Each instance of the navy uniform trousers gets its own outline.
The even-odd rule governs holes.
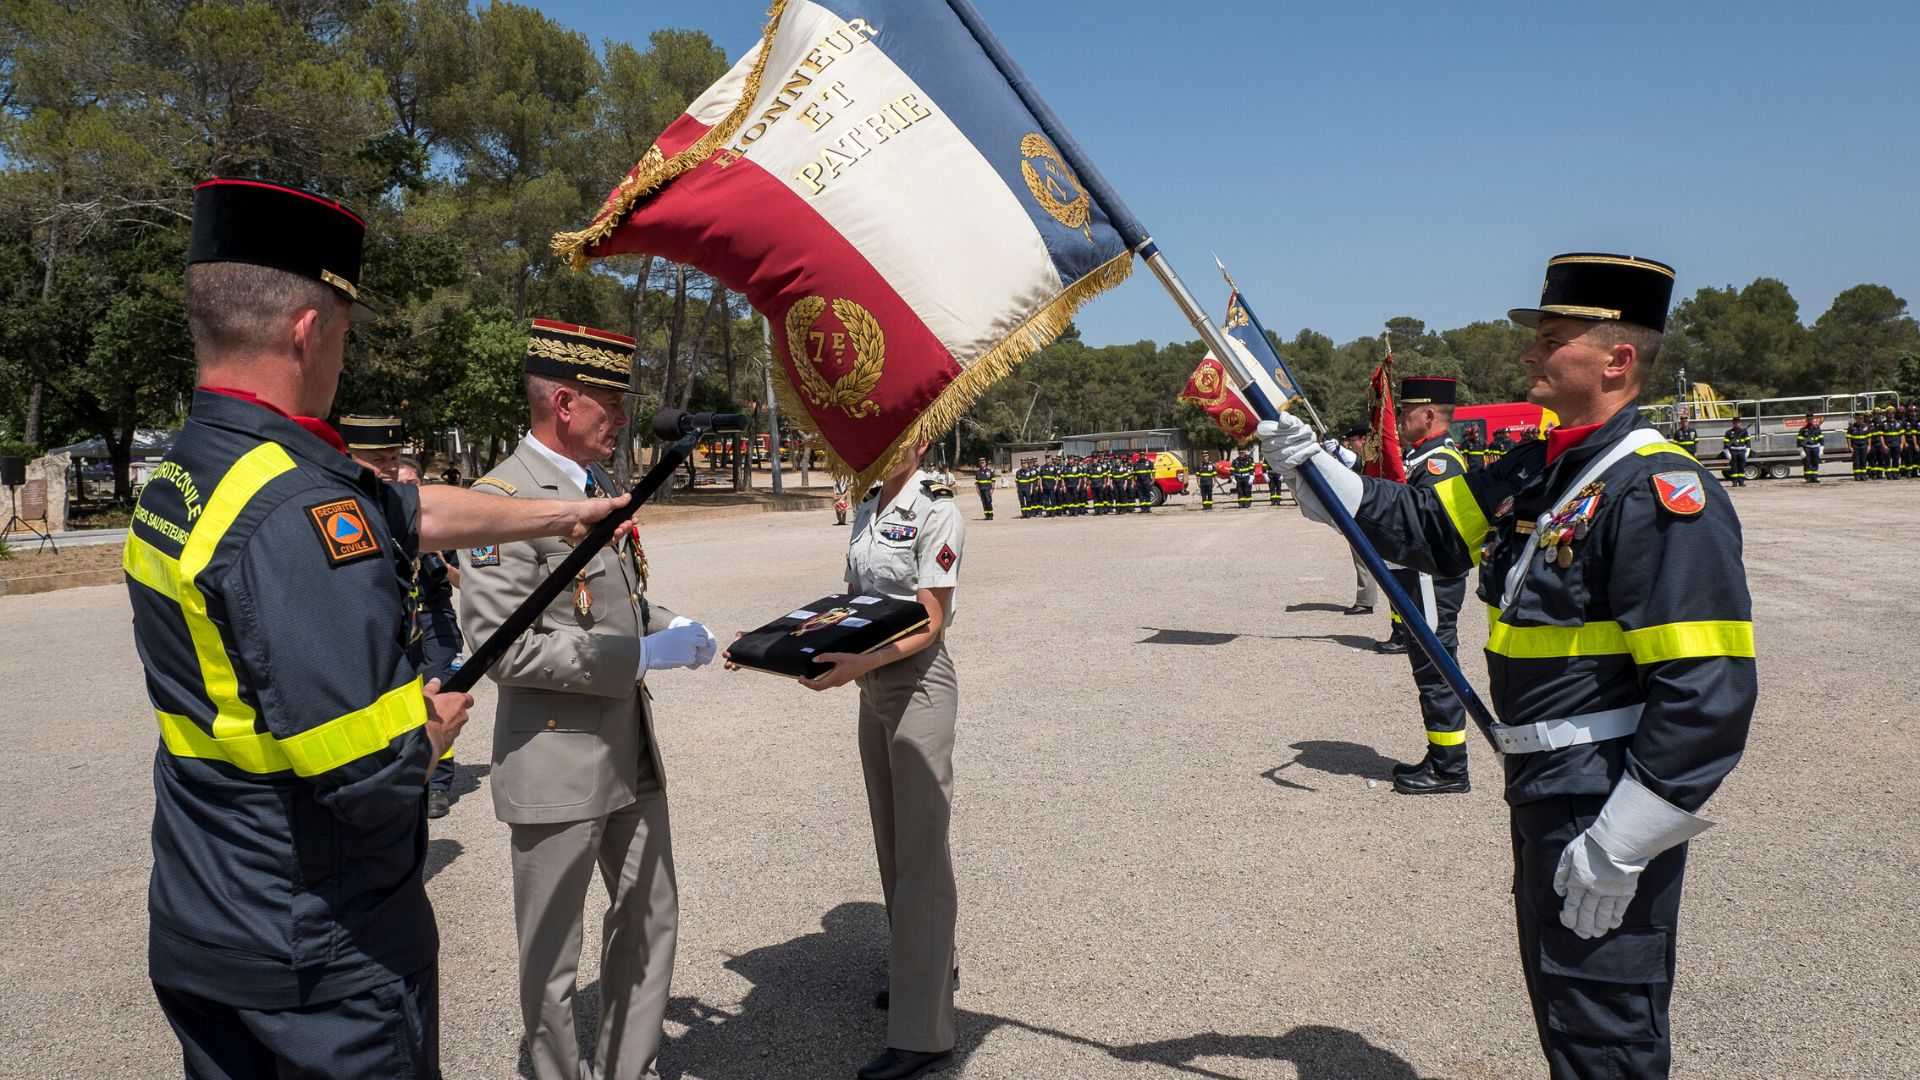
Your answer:
[[[331,1080],[347,1076],[389,1080],[435,1080],[439,1079],[437,967],[431,967],[344,998],[289,1009],[253,1009],[224,1004],[160,984],[153,986],[163,1012],[182,1046],[186,1080]]]
[[[1553,1080],[1617,1080],[1668,1076],[1671,1056],[1668,1020],[1676,962],[1677,925],[1687,847],[1684,843],[1655,857],[1641,876],[1620,927],[1595,940],[1581,939],[1559,921],[1563,899],[1554,892],[1553,881],[1559,860],[1570,842],[1593,823],[1608,796],[1554,796],[1511,807],[1511,829],[1515,863],[1514,893],[1520,952],[1539,1037]]]

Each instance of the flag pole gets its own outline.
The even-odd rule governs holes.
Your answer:
[[[1447,653],[1420,608],[1389,571],[1388,567],[1321,475],[1314,468],[1300,468],[1293,475],[1295,480],[1303,482],[1328,512],[1371,576],[1378,582],[1419,648],[1431,659],[1458,699],[1483,730],[1495,723],[1491,713],[1467,679],[1455,659]],[[1271,403],[1278,390],[1262,370],[1249,370],[1243,360],[1227,346],[1226,340],[1149,237],[1136,251],[1210,347],[1248,391],[1248,402],[1263,419],[1277,419],[1278,412]]]
[[[1133,253],[1146,262],[1209,347],[1235,377],[1250,407],[1265,421],[1279,417],[1278,403],[1286,402],[1274,380],[1263,370],[1249,367],[1170,266],[1141,222],[1134,216],[1037,91],[1030,80],[969,0],[946,0],[950,7],[1071,167],[1097,207]],[[1485,730],[1494,723],[1491,713],[1426,621],[1423,612],[1387,570],[1386,564],[1315,468],[1301,468],[1294,475],[1310,489],[1399,612],[1415,643],[1432,661],[1470,716]]]
[[[1247,303],[1243,294],[1217,254],[1210,253],[1223,277],[1233,293],[1241,298],[1241,309],[1246,315],[1252,331],[1271,346],[1278,358],[1278,349],[1272,342],[1263,325]],[[1304,389],[1288,368],[1288,376],[1299,391],[1298,398],[1305,407],[1315,429],[1324,437],[1333,434],[1318,414],[1309,398],[1305,394]],[[1284,366],[1284,358],[1280,359]]]

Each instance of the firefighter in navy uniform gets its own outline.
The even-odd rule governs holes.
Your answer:
[[[1737,413],[1724,436],[1724,445],[1730,461],[1728,475],[1734,487],[1744,487],[1746,483],[1745,471],[1752,441],[1752,432],[1744,426],[1742,418]]]
[[[1041,512],[1045,517],[1052,518],[1059,516],[1060,491],[1061,479],[1057,459],[1050,454],[1038,470]]]
[[[1674,282],[1667,266],[1625,256],[1574,254],[1551,259],[1540,306],[1509,314],[1537,334],[1524,356],[1532,402],[1554,409],[1564,423],[1551,439],[1517,448],[1496,466],[1444,481],[1429,492],[1357,477],[1317,450],[1307,427],[1289,416],[1261,425],[1267,455],[1287,468],[1316,468],[1385,558],[1440,574],[1480,567],[1479,596],[1492,607],[1487,657],[1495,725],[1486,732],[1503,754],[1516,868],[1514,890],[1522,964],[1543,1050],[1553,1078],[1667,1077],[1671,1058],[1668,1015],[1675,975],[1677,925],[1688,840],[1710,825],[1697,814],[1743,753],[1758,691],[1740,525],[1728,495],[1703,467],[1655,431],[1633,408],[1658,349]],[[1302,509],[1323,519],[1326,511],[1308,494]]]
[[[1482,441],[1481,426],[1477,423],[1467,423],[1457,444],[1457,448],[1465,457],[1470,468],[1484,468],[1486,451]]]
[[[1425,755],[1419,760],[1393,767],[1394,790],[1409,795],[1463,793],[1470,791],[1466,742],[1466,712],[1441,675],[1438,667],[1417,647],[1407,649],[1426,735]],[[1429,490],[1467,472],[1467,462],[1448,436],[1457,395],[1457,382],[1450,378],[1403,378],[1398,401],[1398,429],[1407,443],[1406,484],[1416,490]],[[1432,627],[1450,654],[1458,653],[1457,622],[1466,589],[1466,575],[1440,577],[1397,567],[1392,574],[1420,607],[1422,618]]]
[[[1210,453],[1203,454],[1200,467],[1196,472],[1202,510],[1210,511],[1213,507],[1213,465]]]
[[[1691,426],[1690,418],[1683,416],[1680,420],[1671,437],[1671,441],[1682,448],[1690,455],[1697,457],[1698,435],[1695,429]]]
[[[1857,482],[1868,479],[1868,457],[1871,434],[1866,413],[1855,413],[1846,431],[1847,440],[1851,458],[1851,476]]]
[[[1015,490],[1019,509],[1019,515],[1023,520],[1029,516],[1029,501],[1031,478],[1029,460],[1023,458],[1014,473]]]
[[[155,757],[148,969],[161,1008],[181,1044],[188,1077],[438,1076],[437,931],[425,889],[424,785],[433,758],[456,737],[472,699],[423,680],[407,648],[409,587],[416,550],[549,534],[583,536],[591,515],[550,502],[500,517],[485,497],[447,487],[428,493],[384,483],[346,454],[344,440],[327,423],[357,292],[364,224],[332,200],[264,182],[213,180],[195,190],[184,298],[200,384],[180,438],[139,499],[124,552],[135,639],[161,734]]]
[[[1824,432],[1821,426],[1821,418],[1817,413],[1807,412],[1803,426],[1795,439],[1803,459],[1803,480],[1808,483],[1820,483],[1819,473],[1824,445]]]
[[[1900,418],[1903,440],[1903,447],[1901,455],[1901,475],[1909,479],[1920,475],[1920,410],[1910,404],[1901,407],[1897,414]]]
[[[992,492],[995,475],[986,458],[979,458],[974,477],[974,482],[981,501],[984,519],[993,520]]]
[[[1503,428],[1495,433],[1494,437],[1490,440],[1484,457],[1486,467],[1490,468],[1499,461],[1514,448],[1514,444],[1506,429]]]
[[[1236,505],[1241,508],[1249,508],[1252,504],[1253,477],[1255,469],[1253,458],[1247,450],[1243,449],[1232,460],[1232,472],[1236,498]]]

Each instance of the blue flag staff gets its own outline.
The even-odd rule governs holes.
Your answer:
[[[968,0],[946,1],[1038,122],[1091,197],[1129,247],[1149,267],[1236,382],[1249,405],[1264,420],[1275,420],[1289,400],[1269,373],[1247,363],[1176,274],[1151,237],[1041,97],[1036,88]],[[1493,716],[1427,622],[1422,611],[1398,582],[1325,480],[1313,468],[1301,468],[1293,475],[1311,490],[1400,615],[1415,644],[1431,659],[1453,692],[1483,731],[1494,724]]]

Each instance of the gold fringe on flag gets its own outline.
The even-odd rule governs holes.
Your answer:
[[[567,259],[573,270],[585,270],[590,261],[587,249],[612,235],[639,200],[704,161],[734,137],[756,103],[774,36],[788,0],[772,0],[756,62],[747,76],[738,101],[728,115],[688,147],[668,159],[654,145],[628,177],[622,180],[599,214],[584,230],[556,233],[550,244],[553,254]]]
[[[1019,324],[1012,332],[969,364],[903,432],[865,469],[857,470],[848,465],[823,439],[830,473],[849,478],[852,490],[861,493],[888,473],[905,453],[921,442],[931,442],[950,432],[979,396],[1030,355],[1049,344],[1066,328],[1079,308],[1094,297],[1124,282],[1132,272],[1132,252],[1124,251],[1073,283]],[[793,386],[786,364],[779,364],[774,388],[783,416],[805,431],[818,435],[818,427]]]

